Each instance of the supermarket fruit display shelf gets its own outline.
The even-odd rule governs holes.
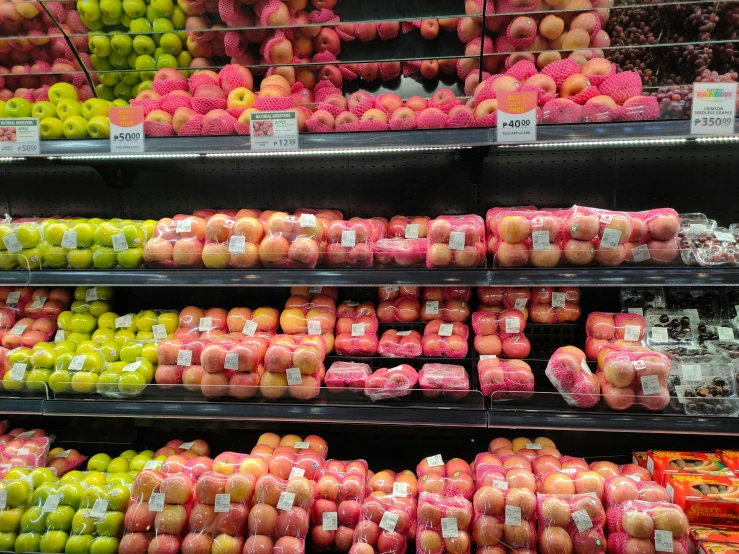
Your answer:
[[[397,153],[432,150],[455,150],[497,146],[501,148],[533,148],[556,147],[580,148],[624,146],[641,147],[653,145],[709,144],[739,140],[736,136],[726,137],[703,137],[690,135],[690,120],[659,121],[564,125],[540,125],[537,129],[538,141],[519,145],[496,144],[496,128],[473,128],[422,130],[376,133],[372,132],[300,134],[300,149],[277,152],[250,150],[250,137],[245,135],[210,136],[205,144],[201,137],[146,138],[146,154],[110,154],[109,141],[89,139],[41,141],[39,157],[62,161],[133,160],[149,159],[153,161],[176,157],[189,158],[222,158],[248,156],[283,155],[293,156],[386,153]]]

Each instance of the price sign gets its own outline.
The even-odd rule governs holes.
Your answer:
[[[192,351],[186,350],[179,350],[177,358],[177,366],[188,366],[192,365]]]
[[[286,111],[268,112],[251,113],[250,122],[251,150],[293,150],[299,148],[298,134],[297,115],[296,111]]]
[[[688,382],[700,382],[703,380],[701,366],[698,364],[682,364],[682,371],[683,379]]]
[[[39,140],[39,118],[16,119],[2,118],[0,121],[0,137],[4,138],[0,143],[0,155],[36,155],[40,154]]]
[[[110,131],[110,149],[111,153],[142,153],[145,151],[144,144],[144,115],[142,106],[128,106],[126,107],[113,107],[109,108]]]
[[[60,245],[64,248],[73,249],[77,248],[77,231],[66,231],[64,234]]]
[[[96,499],[96,500],[92,509],[90,512],[91,517],[96,519],[105,517],[108,505],[108,499]]]
[[[624,333],[624,340],[633,342],[640,340],[641,331],[641,327],[636,325],[626,325]]]
[[[354,337],[363,336],[365,332],[364,329],[364,323],[356,323],[351,325],[351,336]]]
[[[694,83],[692,105],[691,128],[691,134],[708,135],[733,135],[735,126],[737,84],[733,82],[729,83]]]
[[[537,93],[533,91],[526,92],[514,92],[497,96],[498,104],[496,130],[497,128],[497,143],[511,143],[537,141],[536,128],[536,115]]]
[[[292,479],[298,477],[303,477],[305,473],[305,470],[301,468],[297,467],[293,467],[289,475],[288,479]]]
[[[439,330],[438,335],[444,337],[448,337],[452,335],[453,331],[453,324],[441,324]]]
[[[602,238],[600,244],[600,248],[611,249],[615,249],[619,244],[622,232],[620,230],[610,229],[604,229]]]
[[[286,371],[287,381],[288,385],[298,385],[302,383],[302,376],[299,368],[288,368]]]
[[[131,326],[133,322],[133,318],[131,314],[127,314],[127,315],[119,317],[115,319],[115,328],[127,328]]]
[[[583,533],[594,526],[588,513],[584,510],[580,510],[572,513],[572,518],[579,532]]]
[[[558,292],[552,292],[552,307],[559,307],[564,308],[566,304],[566,293]]]
[[[543,250],[547,250],[550,244],[549,231],[532,231],[532,249],[535,251]]]
[[[669,531],[655,530],[654,534],[655,542],[655,550],[662,552],[673,552],[673,534]]]
[[[653,327],[651,330],[651,338],[653,343],[660,343],[664,344],[669,342],[669,338],[667,329],[662,327]]]
[[[465,244],[465,233],[460,231],[450,231],[449,248],[452,250],[464,250]]]
[[[405,228],[405,239],[419,239],[419,224],[407,224]]]
[[[306,449],[310,448],[310,443],[306,441],[302,441],[294,443],[293,448],[297,449],[298,450]]]
[[[642,376],[641,379],[642,388],[645,395],[651,395],[659,393],[660,391],[659,379],[657,375],[650,375],[646,376]]]
[[[49,495],[46,499],[45,503],[42,507],[42,512],[45,513],[54,512],[57,508],[63,496],[58,494],[56,495]]]
[[[308,320],[307,328],[309,335],[318,335],[322,334],[321,325],[320,321],[316,320]]]
[[[644,244],[637,247],[632,248],[631,252],[636,263],[649,260],[651,257],[649,250],[648,245]]]

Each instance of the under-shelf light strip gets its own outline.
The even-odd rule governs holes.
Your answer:
[[[541,148],[564,147],[579,147],[602,146],[634,146],[657,145],[679,145],[688,143],[688,138],[667,138],[665,139],[627,139],[605,140],[569,141],[545,141],[522,144],[497,145],[497,148]]]

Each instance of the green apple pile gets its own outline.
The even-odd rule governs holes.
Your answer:
[[[154,452],[151,450],[146,450],[139,452],[132,450],[126,450],[118,456],[113,458],[107,454],[103,453],[99,453],[92,456],[88,459],[87,469],[92,472],[100,472],[109,474],[109,476],[118,476],[123,475],[128,478],[127,484],[132,484],[132,476],[143,470],[146,464],[154,459]]]
[[[185,30],[186,13],[172,0],[77,0],[77,9],[84,25],[89,29],[88,38],[91,62],[100,82],[96,87],[97,96],[105,100],[128,99],[135,98],[139,92],[150,89],[154,74],[158,69],[169,68],[189,67],[193,57],[187,49],[187,34]]]
[[[39,269],[42,256],[41,243],[43,239],[43,229],[39,224],[31,222],[19,223],[0,223],[0,269],[6,270],[20,268],[28,270]]]
[[[48,219],[41,223],[44,240],[38,247],[41,254],[41,267],[52,269],[114,269],[118,268],[131,269],[143,266],[143,245],[153,232],[156,222],[113,219],[105,220],[97,218],[89,219],[66,219],[62,220]]]

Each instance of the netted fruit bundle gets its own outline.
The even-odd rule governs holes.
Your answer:
[[[520,359],[526,358],[530,354],[531,346],[529,340],[525,337],[524,332],[526,324],[526,319],[523,313],[515,309],[508,309],[502,312],[486,311],[474,312],[472,320],[472,326],[475,333],[474,346],[477,353],[481,355],[494,356],[502,355],[507,358]]]
[[[638,314],[622,313],[590,312],[586,322],[586,337],[585,351],[588,360],[599,360],[599,354],[604,347],[610,345],[621,347],[638,347],[642,345],[646,336],[646,323],[643,316]]]
[[[582,313],[579,306],[580,292],[579,287],[540,287],[532,289],[529,313],[532,322],[544,324],[569,323],[577,321]]]
[[[685,554],[688,550],[688,534],[689,530],[688,519],[679,506],[665,502],[645,502],[637,500],[631,500],[608,508],[607,517],[609,533],[609,552],[613,554],[621,554],[632,551],[636,548],[648,552],[655,552],[657,547],[662,541],[655,542],[656,534],[663,532],[670,533],[666,540],[665,551],[671,550],[675,554]]]
[[[593,375],[586,362],[585,353],[573,346],[565,346],[557,349],[548,362],[545,374],[569,405],[582,408],[589,408],[595,406],[600,401],[600,383],[595,375]]]

